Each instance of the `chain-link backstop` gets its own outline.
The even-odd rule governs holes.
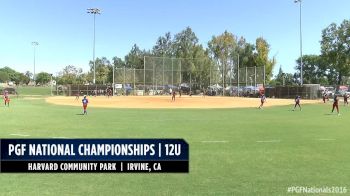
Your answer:
[[[233,63],[223,66],[222,64],[221,66],[206,58],[204,59],[189,59],[179,58],[157,57],[150,57],[144,56],[144,69],[119,68],[115,69],[114,80],[116,88],[116,92],[123,92],[126,88],[131,89],[132,93],[130,94],[147,95],[163,94],[169,92],[170,89],[181,90],[185,92],[190,92],[194,94],[209,90],[213,90],[217,91],[216,94],[237,95],[242,91],[242,94],[247,87],[256,91],[256,87],[265,83],[265,67],[239,67]],[[236,94],[234,92],[236,88]]]

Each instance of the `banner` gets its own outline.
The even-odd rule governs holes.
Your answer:
[[[72,172],[98,172],[121,173],[165,173],[170,172],[181,173],[185,173],[189,172],[189,145],[182,139],[0,139],[0,145],[1,154],[0,161],[0,172],[27,172],[31,173],[40,172],[55,172],[59,173]]]

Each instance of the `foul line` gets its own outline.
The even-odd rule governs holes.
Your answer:
[[[317,139],[315,140],[324,141],[333,141],[337,139],[331,139],[323,138],[319,138],[321,139]]]
[[[263,141],[257,141],[255,142],[262,143],[277,143],[281,141],[279,140],[265,140]]]
[[[229,141],[200,141],[203,143],[226,143]]]
[[[28,137],[31,135],[21,134],[11,134],[9,135],[15,136]]]

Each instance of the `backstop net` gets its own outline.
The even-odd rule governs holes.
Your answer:
[[[144,95],[155,95],[166,94],[173,90],[181,90],[184,94],[189,93],[195,94],[213,92],[213,95],[237,95],[244,92],[249,88],[249,91],[255,90],[258,85],[264,85],[265,75],[264,67],[247,67],[239,68],[233,63],[228,65],[222,66],[207,58],[188,59],[180,58],[158,57],[152,57],[144,56],[144,69],[118,68],[115,71],[115,76],[114,80],[117,94],[125,94]]]

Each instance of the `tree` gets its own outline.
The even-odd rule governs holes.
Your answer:
[[[58,83],[61,84],[83,84],[85,81],[82,76],[82,72],[83,72],[81,68],[76,68],[76,67],[72,65],[67,65],[59,74],[59,78]]]
[[[28,85],[30,81],[30,77],[29,77],[25,74],[20,73],[20,83]]]
[[[111,66],[110,61],[105,57],[101,57],[103,58],[96,58],[95,63],[96,71],[95,69],[96,75],[96,83],[99,84],[106,84],[107,82],[108,75],[110,70],[112,69],[108,68]],[[89,75],[92,75],[94,71],[94,66],[93,61],[90,61],[90,71]]]
[[[225,83],[228,83],[226,79],[227,78],[232,76],[231,72],[234,65],[234,57],[238,55],[237,38],[233,34],[226,31],[224,33],[218,36],[213,36],[211,40],[208,44],[209,52],[211,58],[215,61],[218,66],[221,76],[223,87],[225,87]]]
[[[5,71],[0,71],[0,82],[5,83],[9,81],[9,77],[8,73],[4,72]]]
[[[135,44],[134,44],[131,50],[125,57],[125,64],[126,68],[144,69],[144,56],[151,56],[151,53],[148,51],[144,50],[140,50],[138,46]]]
[[[284,73],[282,69],[282,67],[281,65],[278,73],[275,78],[273,82],[274,82],[274,85],[286,85],[288,86],[292,85],[296,85],[297,83],[293,74],[289,73]]]
[[[30,71],[26,71],[24,74],[26,77],[31,78],[33,77],[33,75]]]
[[[276,62],[275,57],[272,58],[274,59],[269,59],[270,46],[269,45],[265,39],[261,37],[260,37],[256,39],[256,45],[255,62],[256,66],[265,66],[265,67],[266,80],[269,81],[272,76],[272,71]]]
[[[41,72],[39,73],[38,73],[35,79],[36,84],[39,84],[44,85],[51,81],[51,74],[45,72]]]
[[[194,48],[198,43],[198,39],[197,37],[190,27],[187,27],[186,29],[175,35],[173,43],[173,47],[174,55],[179,58],[193,58],[193,52]]]
[[[254,52],[255,48],[254,44],[247,43],[245,38],[244,37],[240,37],[240,38],[238,41],[236,51],[238,51],[239,56],[240,60],[240,67],[252,67],[256,66]],[[235,59],[237,58],[236,53],[234,53],[232,58]]]
[[[173,44],[172,37],[170,33],[171,32],[167,32],[164,36],[161,36],[158,38],[155,46],[153,46],[152,53],[154,56],[158,56],[162,57],[164,56],[168,57],[172,57],[174,52],[173,51]]]
[[[108,80],[107,78],[108,83],[113,83],[113,66],[115,70],[116,69],[120,69],[125,67],[125,62],[120,58],[116,56],[112,58],[112,65],[108,67],[109,69],[108,76]],[[115,74],[118,74],[116,72],[115,72]],[[117,76],[115,75],[115,76],[116,78]]]
[[[321,54],[329,66],[331,70],[335,72],[337,83],[338,85],[343,83],[343,81],[346,77],[350,75],[350,38],[349,40],[350,34],[350,20],[344,20],[338,27],[337,24],[333,23],[326,28],[322,31],[321,50]]]
[[[335,78],[336,79],[332,73],[334,71],[331,67],[327,67],[327,64],[322,57],[323,56],[315,55],[303,55],[303,79],[304,83],[315,84],[321,84],[326,85],[330,82],[331,83],[335,82]],[[297,72],[296,71],[296,76],[299,82],[300,80],[300,59],[299,57],[296,61],[297,65],[295,68]]]

